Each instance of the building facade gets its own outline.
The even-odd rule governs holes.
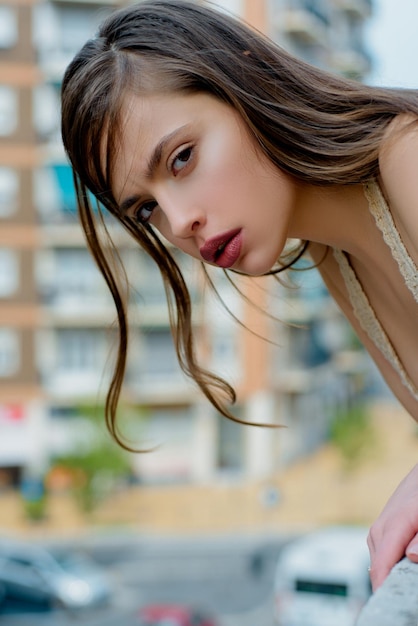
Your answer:
[[[63,71],[75,52],[94,33],[97,23],[114,7],[129,3],[103,0],[0,0],[0,297],[0,466],[4,478],[17,484],[24,473],[45,472],[53,456],[69,448],[73,423],[85,405],[102,404],[112,365],[114,306],[102,279],[89,256],[77,219],[71,172],[64,155],[59,136],[59,89]],[[240,287],[256,306],[241,298],[224,277],[215,277],[218,290],[230,309],[253,333],[243,330],[202,285],[202,277],[189,260],[181,260],[191,283],[195,309],[195,324],[203,359],[238,389],[237,415],[245,420],[292,425],[286,432],[242,427],[217,415],[179,371],[171,339],[164,293],[156,266],[116,228],[132,287],[131,307],[132,341],[125,387],[126,404],[137,414],[139,440],[162,446],[153,454],[133,458],[134,471],[145,480],[211,480],[219,475],[262,477],[318,444],[324,438],[330,414],[353,393],[352,361],[341,359],[337,368],[335,355],[345,346],[346,330],[313,271],[304,274],[300,288],[291,290],[258,281],[248,281]],[[372,11],[370,0],[225,0],[217,4],[247,20],[295,54],[322,67],[361,79],[370,67],[361,27]],[[268,305],[283,325],[260,313]],[[261,340],[255,335],[274,338],[275,345]]]

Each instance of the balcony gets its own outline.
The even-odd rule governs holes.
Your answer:
[[[47,325],[51,327],[62,328],[75,327],[79,328],[90,327],[99,328],[108,326],[115,316],[115,312],[113,304],[110,298],[106,297],[107,294],[101,294],[97,296],[93,294],[89,297],[67,297],[63,294],[51,294],[52,297],[45,299],[43,317]]]
[[[141,373],[136,372],[131,374],[128,373],[125,384],[125,392],[131,401],[144,405],[168,406],[185,405],[191,404],[197,401],[200,397],[198,392],[185,378],[182,374],[173,374],[170,376],[157,378],[142,376]]]
[[[372,14],[373,8],[373,0],[339,0],[338,3],[339,8],[348,14],[350,14],[354,17],[362,19],[367,19]]]
[[[85,371],[71,372],[64,370],[51,370],[43,376],[43,387],[50,398],[59,401],[64,401],[67,399],[76,400],[80,400],[84,398],[96,398],[99,390],[106,389],[107,380],[104,381],[103,371],[100,368],[95,371]]]
[[[332,67],[339,73],[349,78],[360,79],[365,76],[370,69],[371,65],[370,59],[368,55],[354,50],[348,50],[336,52],[332,55],[331,60]]]
[[[304,9],[287,9],[279,16],[280,24],[275,20],[277,26],[287,35],[295,39],[299,42],[305,45],[319,44],[323,44],[327,37],[327,24],[319,17],[311,11]]]

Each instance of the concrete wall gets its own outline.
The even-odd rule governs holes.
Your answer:
[[[395,566],[381,587],[373,594],[361,613],[356,626],[418,626],[418,564],[414,564],[405,558]]]

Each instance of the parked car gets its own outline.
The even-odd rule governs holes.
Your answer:
[[[0,543],[0,612],[2,602],[9,602],[33,605],[39,607],[51,608],[55,606],[72,610],[97,607],[108,602],[111,596],[111,584],[104,572],[92,561],[84,555],[71,552],[64,553],[57,555],[39,546],[27,543],[3,539]]]
[[[140,626],[217,626],[217,624],[211,616],[205,612],[194,608],[182,605],[172,605],[156,604],[142,607],[139,612],[139,622]]]
[[[311,533],[293,541],[284,548],[280,554],[276,570],[274,587],[276,623],[280,626],[340,626],[354,626],[359,613],[371,594],[371,586],[368,568],[370,559],[366,541],[367,529],[358,527],[329,527]]]

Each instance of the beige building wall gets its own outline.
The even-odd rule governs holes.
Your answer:
[[[42,160],[33,126],[33,90],[43,79],[36,62],[35,52],[32,45],[32,10],[36,0],[11,0],[1,3],[2,19],[9,20],[16,33],[15,41],[0,47],[0,87],[3,99],[11,98],[14,102],[10,109],[10,115],[16,117],[15,127],[8,133],[4,128],[0,138],[0,166],[3,178],[15,175],[15,195],[9,200],[13,206],[4,206],[0,221],[0,252],[3,263],[0,272],[7,276],[10,283],[0,295],[0,327],[3,338],[3,352],[7,351],[9,344],[9,354],[3,357],[11,363],[15,360],[15,367],[5,368],[0,379],[0,403],[18,402],[23,406],[33,398],[43,395],[36,372],[34,345],[34,334],[40,321],[40,312],[34,276],[34,256],[39,244],[39,234],[32,192],[33,170]]]

